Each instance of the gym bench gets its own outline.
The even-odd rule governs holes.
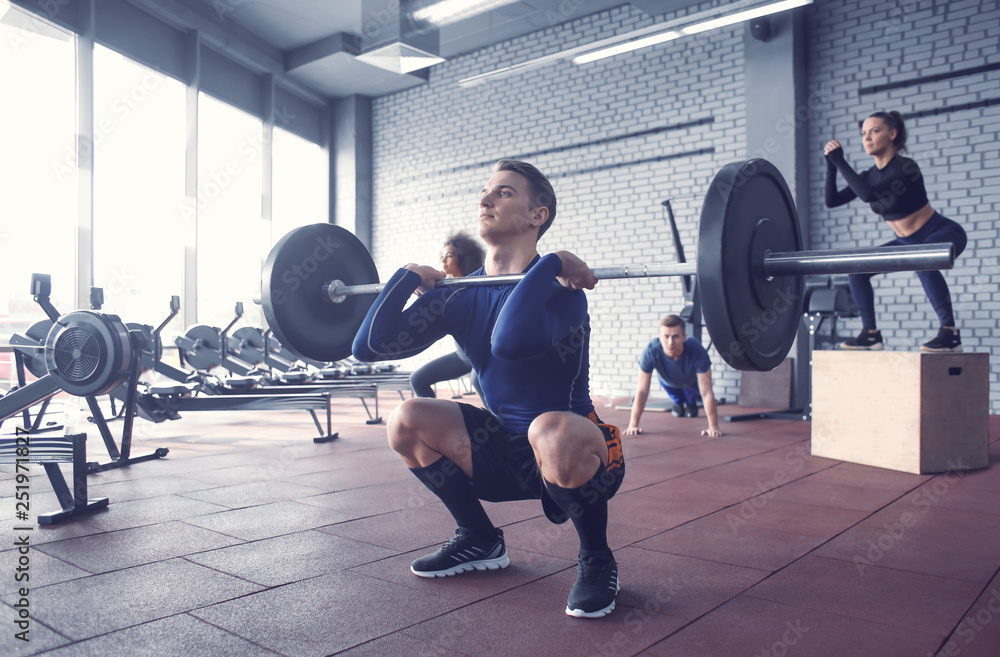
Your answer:
[[[39,525],[53,525],[81,514],[108,507],[109,498],[89,499],[87,482],[88,466],[86,458],[86,433],[80,433],[64,436],[45,436],[18,429],[15,436],[0,436],[0,463],[14,464],[15,480],[20,486],[29,474],[29,464],[42,463],[62,510],[39,515],[37,521]],[[60,468],[61,463],[72,463],[73,491],[69,487]],[[30,496],[24,501],[15,504],[25,506],[25,511],[30,510]]]

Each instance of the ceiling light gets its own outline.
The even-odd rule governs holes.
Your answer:
[[[415,10],[412,15],[414,19],[418,21],[431,23],[438,26],[456,22],[484,12],[493,10],[511,3],[516,0],[480,0],[476,1],[464,0],[442,0]]]
[[[402,42],[396,41],[356,56],[357,60],[400,74],[405,74],[447,61],[438,56]]]
[[[718,28],[780,12],[801,6],[811,4],[812,0],[782,0],[782,1],[716,18],[682,28],[682,32],[686,35],[690,35]]]
[[[783,0],[776,2],[762,3],[756,0],[738,0],[722,7],[716,7],[673,19],[613,37],[605,38],[592,43],[563,50],[494,70],[481,73],[459,80],[459,85],[463,87],[474,86],[560,61],[571,59],[576,64],[582,64],[613,55],[631,51],[697,33],[783,11],[812,3],[814,0]]]
[[[682,36],[681,32],[672,31],[668,31],[663,33],[658,34],[587,53],[576,57],[572,60],[574,64],[582,64],[631,51],[672,40]]]

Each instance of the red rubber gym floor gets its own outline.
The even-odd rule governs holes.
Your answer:
[[[477,656],[482,655],[641,656],[997,656],[1000,642],[1000,417],[991,417],[991,468],[938,476],[913,475],[809,456],[810,423],[777,419],[722,423],[723,438],[702,438],[705,419],[676,419],[666,413],[646,413],[643,436],[626,439],[627,477],[610,506],[609,539],[619,562],[622,587],[615,612],[599,620],[566,617],[564,600],[575,577],[576,537],[571,526],[547,523],[536,501],[486,505],[505,533],[512,564],[506,569],[428,581],[411,575],[408,562],[451,537],[454,525],[442,505],[415,480],[385,444],[385,425],[367,425],[360,401],[334,399],[337,441],[314,445],[315,428],[305,411],[187,413],[181,420],[154,425],[137,421],[133,456],[169,447],[167,458],[89,476],[90,496],[111,498],[108,510],[32,531],[27,602],[31,615],[29,643],[15,639],[19,591],[13,467],[0,469],[0,655],[189,656]],[[58,509],[41,467],[32,478],[32,514]],[[96,431],[89,440],[90,460],[108,460]],[[627,412],[600,406],[605,421],[627,425]],[[401,400],[396,392],[379,396],[383,418]],[[721,414],[747,412],[746,408],[722,407]]]

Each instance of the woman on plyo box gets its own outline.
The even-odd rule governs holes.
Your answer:
[[[879,111],[865,119],[861,132],[866,153],[874,158],[875,165],[859,174],[845,161],[841,144],[834,138],[823,147],[827,165],[825,200],[827,208],[838,207],[858,198],[870,204],[871,209],[888,223],[897,237],[882,246],[942,243],[953,243],[956,259],[967,245],[967,235],[960,225],[936,212],[929,203],[922,175],[916,162],[899,154],[906,151],[906,131],[903,118],[898,112],[883,112]],[[917,271],[916,273],[941,323],[937,336],[921,346],[921,350],[932,352],[962,352],[961,341],[954,317],[949,289],[941,271]],[[877,328],[871,279],[876,274],[851,274],[848,281],[862,320],[862,332],[855,338],[851,338],[840,345],[843,350],[883,350],[882,336]],[[836,179],[838,171],[849,186],[841,190],[837,190]]]

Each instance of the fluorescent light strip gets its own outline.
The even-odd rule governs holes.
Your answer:
[[[813,0],[783,0],[778,2],[715,18],[681,28],[680,32],[672,30],[633,41],[619,44],[573,57],[573,63],[578,65],[595,61],[627,52],[673,40],[682,36],[695,34],[776,13],[811,3]]]
[[[605,38],[589,44],[578,46],[461,79],[458,83],[461,87],[470,87],[538,68],[554,62],[571,59],[578,64],[594,61],[600,57],[589,56],[617,46],[639,44],[603,56],[609,56],[654,44],[646,42],[646,38],[680,30],[683,37],[688,34],[681,26],[687,25],[689,29],[717,20],[723,20],[730,17],[720,15],[719,7],[643,28],[615,37]],[[742,16],[736,22],[753,18],[749,13],[764,10],[761,16],[808,4],[812,4],[813,0],[787,0],[762,6],[753,0],[738,0],[723,8],[731,10],[738,8],[753,7],[752,9],[737,12],[732,16]],[[626,42],[627,38],[635,41]]]
[[[419,21],[425,21],[439,26],[459,21],[474,15],[495,9],[511,3],[516,0],[482,0],[470,2],[469,0],[443,0],[418,9],[413,14],[413,18]]]
[[[811,4],[812,0],[783,0],[783,1],[709,20],[682,28],[682,32],[686,35],[691,35],[741,22],[784,11],[808,4]]]
[[[673,31],[669,31],[663,33],[620,44],[603,49],[577,56],[572,60],[574,64],[582,64],[665,42],[678,38],[683,35],[679,32]]]

